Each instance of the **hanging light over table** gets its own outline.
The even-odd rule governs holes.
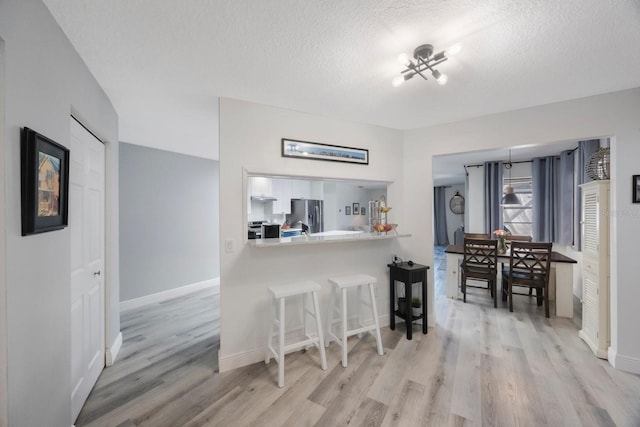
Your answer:
[[[511,150],[509,150],[509,162],[505,164],[505,168],[509,169],[509,185],[505,189],[505,193],[501,201],[501,205],[520,205],[521,202],[514,189],[511,185],[511,171],[512,167],[511,156]]]

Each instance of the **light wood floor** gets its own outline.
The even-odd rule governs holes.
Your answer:
[[[162,310],[123,314],[122,322],[125,339],[121,355],[115,365],[105,370],[79,417],[77,425],[132,426],[366,426],[546,426],[640,426],[640,377],[613,369],[607,362],[596,358],[577,335],[578,329],[572,320],[555,318],[545,320],[543,310],[527,297],[514,297],[514,313],[510,313],[503,303],[495,310],[486,290],[474,289],[466,304],[445,298],[444,260],[438,256],[435,267],[437,325],[424,336],[416,324],[412,342],[405,339],[401,325],[394,331],[383,329],[385,356],[378,356],[372,337],[350,339],[349,366],[341,368],[339,348],[333,343],[327,351],[329,370],[321,371],[317,349],[286,355],[285,388],[277,388],[277,365],[260,363],[222,374],[214,373],[212,322],[207,308],[212,295],[197,295],[190,299],[183,310],[175,303],[166,315]],[[165,326],[158,326],[157,320],[166,321]]]

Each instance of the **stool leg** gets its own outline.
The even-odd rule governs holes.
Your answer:
[[[270,305],[270,314],[268,322],[268,337],[266,345],[265,356],[265,364],[269,364],[271,357],[271,350],[273,334],[274,314],[275,316],[274,309],[274,300],[275,299],[271,298]]]
[[[312,295],[314,310],[316,321],[316,325],[318,333],[318,346],[320,354],[322,367],[323,371],[327,369],[327,365],[323,334],[322,328],[322,324],[320,316],[320,312],[317,293],[313,291]]]
[[[373,314],[377,344],[378,355],[384,355],[383,350],[381,336],[380,332],[380,328],[377,310],[377,306],[375,296],[374,284],[370,282],[369,286],[371,303]]]
[[[279,329],[279,346],[278,353],[279,357],[278,364],[278,385],[281,389],[284,385],[284,361],[285,352],[284,354],[285,340],[285,299],[280,297],[279,304],[280,308],[279,317],[280,322]]]
[[[335,288],[336,287],[332,286],[330,294],[326,319],[325,338],[325,344],[324,342],[325,347],[329,347],[330,341],[331,343],[332,326],[335,303]]]
[[[341,327],[342,333],[342,366],[346,368],[347,366],[347,305],[347,291],[345,287],[342,290],[342,323]]]
[[[363,327],[362,320],[362,312],[361,314],[362,306],[362,286],[358,286],[357,289],[357,321],[358,327]],[[361,339],[363,337],[363,333],[359,333],[357,337]]]
[[[302,307],[301,312],[303,328],[303,333],[306,337],[307,333],[306,311],[306,307],[308,303],[307,300],[307,295],[306,293],[302,295]]]

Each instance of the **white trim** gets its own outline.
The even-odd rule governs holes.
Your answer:
[[[610,364],[616,369],[627,372],[635,374],[640,374],[640,359],[633,357],[625,356],[617,354],[617,349],[613,347],[608,347],[608,359]]]
[[[122,346],[123,338],[121,331],[117,336],[114,342],[106,349],[105,360],[106,367],[112,366]]]
[[[142,307],[146,305],[161,302],[178,297],[183,296],[196,291],[207,288],[214,287],[214,293],[219,293],[219,288],[220,280],[219,277],[208,280],[188,285],[183,286],[173,289],[129,300],[120,302],[120,310],[123,311]]]

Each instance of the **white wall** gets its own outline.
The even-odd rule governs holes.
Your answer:
[[[5,174],[0,172],[0,427],[4,427],[8,425],[7,409],[7,319],[6,315],[7,311],[6,291],[5,242]],[[0,170],[4,171],[6,168],[6,163],[5,154],[6,150],[5,135],[5,107],[4,103],[5,97],[4,82],[5,84],[4,40],[0,39]]]
[[[465,233],[485,233],[484,208],[484,174],[483,167],[468,167],[467,186],[467,190],[465,199],[466,203],[465,210]]]
[[[125,143],[120,143],[120,286],[120,301],[127,301],[219,278],[219,161]]]
[[[112,105],[41,0],[0,0],[0,36],[5,42],[5,126],[2,130],[0,159],[3,163],[0,182],[4,188],[4,220],[0,226],[6,233],[4,265],[2,270],[6,283],[8,398],[8,424],[12,426],[68,426],[72,425],[70,403],[71,386],[70,381],[70,234],[68,229],[21,237],[20,188],[20,128],[26,125],[64,145],[69,146],[70,130],[70,114],[74,113],[96,134],[107,142],[107,216],[106,280],[111,288],[107,300],[116,304],[110,306],[106,335],[113,338],[119,333],[119,318],[117,314],[118,287],[117,252],[117,141],[118,134],[117,115]]]
[[[447,230],[448,237],[450,244],[454,244],[454,234],[457,229],[464,224],[464,214],[454,214],[449,207],[449,201],[458,191],[461,196],[465,197],[465,213],[467,209],[465,193],[465,186],[463,182],[462,184],[452,184],[445,189],[445,194]]]
[[[388,201],[394,208],[390,213],[390,221],[406,226],[403,195],[402,152],[401,148],[402,132],[375,126],[359,124],[230,99],[220,99],[220,183],[220,197],[226,204],[220,213],[221,246],[228,240],[233,240],[235,250],[229,253],[221,249],[221,331],[220,371],[262,360],[268,313],[267,286],[302,279],[315,280],[322,284],[321,303],[325,307],[328,289],[327,278],[333,275],[364,272],[378,278],[378,306],[381,315],[388,315],[388,270],[386,266],[392,253],[399,253],[398,239],[386,240],[258,249],[242,245],[246,235],[246,216],[242,210],[246,200],[244,192],[243,169],[258,174],[384,181],[392,182],[388,188]],[[365,165],[285,158],[279,154],[282,137],[369,149],[370,165]],[[428,258],[416,256],[415,261],[428,262]]]
[[[612,135],[611,186],[612,201],[611,242],[611,297],[612,305],[610,362],[619,368],[640,373],[640,341],[637,337],[636,325],[640,322],[640,313],[636,307],[640,298],[635,257],[637,243],[640,239],[640,205],[631,204],[631,175],[639,173],[637,161],[640,156],[640,132],[636,115],[640,109],[640,88],[487,116],[464,121],[405,132],[404,158],[405,176],[405,217],[408,222],[421,225],[413,228],[413,237],[402,242],[404,249],[413,257],[426,255],[431,260],[433,249],[423,242],[432,242],[432,214],[428,203],[433,198],[431,162],[434,155],[548,142],[575,140]]]

